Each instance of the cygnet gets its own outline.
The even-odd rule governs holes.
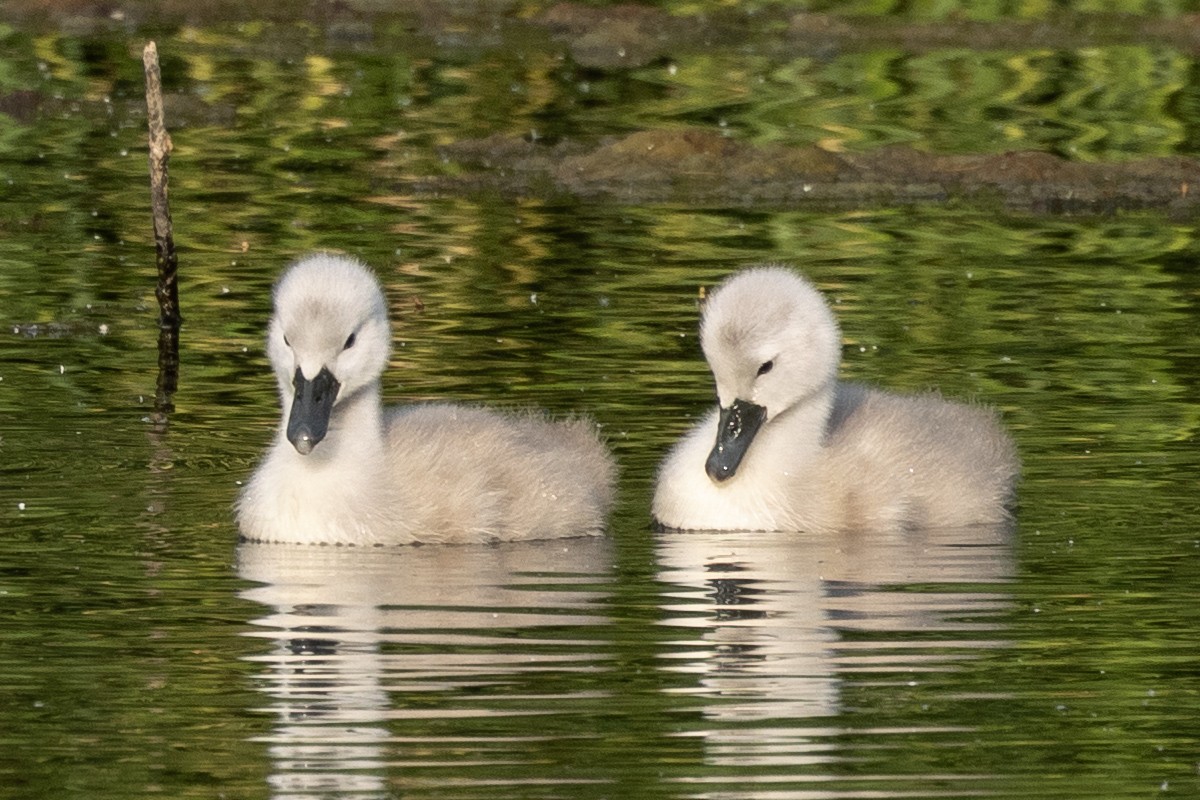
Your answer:
[[[1016,448],[991,408],[947,401],[937,394],[900,395],[837,379],[842,344],[838,324],[820,291],[794,271],[776,266],[760,266],[737,273],[708,297],[701,324],[701,344],[715,380],[718,405],[673,448],[660,467],[651,514],[667,529],[831,531],[954,526],[1008,521],[1019,464]]]
[[[374,275],[357,260],[337,255],[317,254],[302,259],[288,269],[276,285],[266,348],[281,392],[282,417],[277,437],[237,502],[237,519],[243,538],[253,541],[351,545],[484,542],[578,536],[602,532],[614,492],[615,462],[590,422],[580,419],[553,422],[538,412],[503,414],[477,407],[436,403],[383,408],[380,380],[389,357],[391,337],[385,298]]]

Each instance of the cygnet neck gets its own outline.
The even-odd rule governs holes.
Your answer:
[[[764,445],[766,450],[776,443],[793,453],[792,458],[797,454],[806,455],[815,455],[824,441],[828,421],[832,412],[837,390],[837,380],[831,380],[825,385],[774,417],[768,422],[762,438],[766,441],[754,443]]]

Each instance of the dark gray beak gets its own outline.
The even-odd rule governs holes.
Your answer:
[[[721,482],[733,477],[752,441],[765,419],[767,411],[765,407],[736,399],[730,406],[720,410],[719,422],[716,443],[706,462],[706,472],[713,481]]]
[[[340,385],[328,369],[324,368],[310,381],[305,378],[301,370],[297,368],[293,382],[295,393],[286,433],[288,439],[300,454],[307,455],[326,435],[332,410]]]

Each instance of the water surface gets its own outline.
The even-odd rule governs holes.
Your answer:
[[[971,48],[883,41],[800,55],[765,37],[755,46],[693,45],[629,66],[587,66],[583,51],[510,13],[483,14],[489,25],[405,15],[263,23],[207,20],[156,30],[173,123],[172,200],[181,264],[182,370],[167,426],[153,425],[157,337],[138,57],[146,33],[132,20],[19,21],[0,33],[0,423],[0,705],[0,795],[19,797],[583,797],[778,798],[930,796],[1138,797],[1200,794],[1200,688],[1195,669],[1200,552],[1197,244],[1194,218],[1150,211],[1072,216],[1009,211],[988,202],[841,205],[591,201],[555,190],[430,192],[425,181],[459,174],[441,146],[495,134],[552,143],[690,125],[755,142],[865,150],[902,141],[949,154],[1031,148],[1089,162],[1191,154],[1196,56],[1166,39]],[[438,398],[593,415],[621,461],[621,497],[607,537],[545,544],[359,551],[238,545],[230,507],[273,432],[278,409],[262,346],[271,282],[290,258],[318,247],[348,252],[370,262],[385,282],[396,334],[384,391],[389,403]],[[831,537],[653,533],[647,516],[655,466],[665,450],[713,401],[695,334],[700,289],[755,260],[797,264],[828,294],[844,328],[844,375],[906,392],[932,388],[999,407],[1025,466],[1014,527]]]

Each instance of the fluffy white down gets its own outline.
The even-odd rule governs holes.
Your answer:
[[[701,323],[702,346],[715,379],[720,407],[739,400],[765,407],[767,416],[732,478],[717,483],[705,472],[705,462],[716,441],[719,409],[714,409],[675,445],[660,467],[652,512],[657,523],[671,529],[824,531],[952,526],[1006,522],[1020,465],[1014,446],[991,408],[946,401],[937,394],[898,395],[836,379],[841,352],[838,325],[822,294],[805,279],[783,267],[761,266],[735,274],[710,296]]]
[[[268,336],[268,352],[279,386],[283,416],[276,439],[239,498],[236,517],[242,534],[247,540],[315,544],[374,545],[480,542],[577,536],[602,532],[612,499],[616,469],[612,456],[586,420],[552,421],[537,413],[503,414],[481,408],[443,404],[419,404],[384,410],[380,397],[380,379],[391,347],[386,302],[375,278],[365,266],[347,257],[323,254],[302,258],[283,275],[275,290],[275,309]],[[327,368],[340,384],[325,437],[305,456],[285,436],[297,368],[310,379]]]

